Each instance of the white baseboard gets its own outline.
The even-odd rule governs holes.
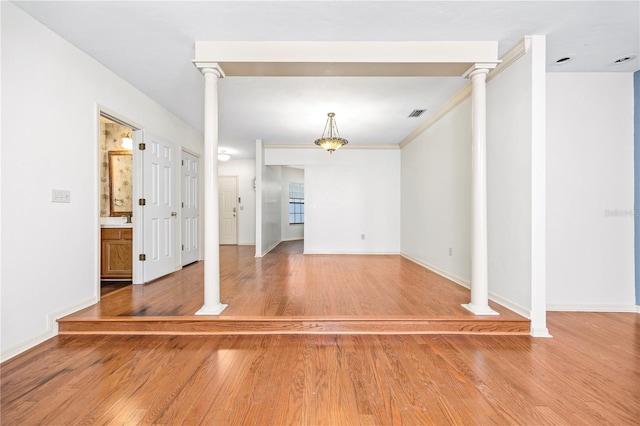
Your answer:
[[[632,312],[630,313],[640,312],[640,307],[633,305],[623,305],[613,304],[609,305],[591,304],[547,304],[547,311],[556,311],[579,312],[612,312],[610,313],[619,312]]]
[[[531,311],[523,306],[519,305],[492,293],[489,293],[489,299],[522,316],[526,318],[531,318]]]
[[[263,257],[275,248],[282,241],[279,241],[275,243],[262,253],[262,256],[255,256],[258,257]]]
[[[305,239],[302,237],[295,237],[291,238],[285,238],[281,240],[282,242],[289,241],[299,241]]]
[[[16,356],[53,337],[58,333],[51,330],[47,330],[47,331],[25,341],[17,345],[2,351],[0,354],[0,362],[4,362]]]
[[[531,327],[530,333],[532,337],[551,338],[553,337],[549,332],[547,328],[545,327]]]
[[[47,315],[47,330],[42,333],[3,351],[0,354],[0,362],[4,362],[37,345],[57,335],[58,333],[58,326],[57,319],[61,318],[97,303],[98,301],[97,297],[91,297],[71,307],[69,307]]]
[[[427,263],[420,260],[414,258],[406,254],[401,252],[400,255],[405,258],[445,278],[456,283],[457,284],[470,290],[470,282],[459,277],[452,275],[433,266]]]
[[[463,287],[470,289],[470,285],[469,281],[463,279],[445,272],[427,263],[414,258],[405,253],[401,253],[402,256],[411,261]],[[492,301],[526,318],[532,317],[528,309],[492,293],[489,293],[488,298]]]
[[[304,254],[315,255],[397,255],[400,253],[394,252],[378,252],[356,251],[305,251]]]

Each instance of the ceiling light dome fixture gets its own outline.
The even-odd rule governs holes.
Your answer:
[[[345,139],[340,137],[334,118],[336,113],[331,112],[327,114],[328,118],[321,138],[317,139],[314,143],[329,152],[332,153],[344,145],[348,144],[348,141]]]
[[[227,154],[225,150],[221,150],[218,154],[218,160],[224,162],[230,160],[231,156],[228,154]]]

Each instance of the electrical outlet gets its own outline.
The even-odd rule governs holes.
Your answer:
[[[361,234],[361,239],[364,240],[365,240],[365,234]]]
[[[52,197],[51,201],[53,202],[60,203],[70,203],[70,191],[66,190],[59,190],[53,189],[52,192]]]
[[[449,256],[452,256],[453,254],[453,248],[449,248],[448,250]]]

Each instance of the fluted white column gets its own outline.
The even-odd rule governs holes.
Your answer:
[[[474,67],[468,75],[472,83],[472,185],[471,226],[471,300],[469,304],[461,305],[476,315],[499,315],[488,306],[488,244],[487,221],[487,181],[486,148],[486,79],[489,68]]]
[[[219,201],[218,162],[217,158],[218,150],[218,79],[224,76],[222,70],[217,66],[210,64],[202,66],[196,64],[203,74],[205,83],[204,96],[204,162],[203,167],[204,201],[204,304],[202,308],[194,314],[199,315],[218,315],[228,306],[220,302],[220,269],[219,246]]]

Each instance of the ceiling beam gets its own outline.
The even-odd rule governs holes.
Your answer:
[[[498,41],[444,42],[220,42],[198,41],[195,47],[195,57],[194,62],[198,68],[204,68],[211,64],[218,64],[228,76],[460,76],[475,63],[498,63]]]

